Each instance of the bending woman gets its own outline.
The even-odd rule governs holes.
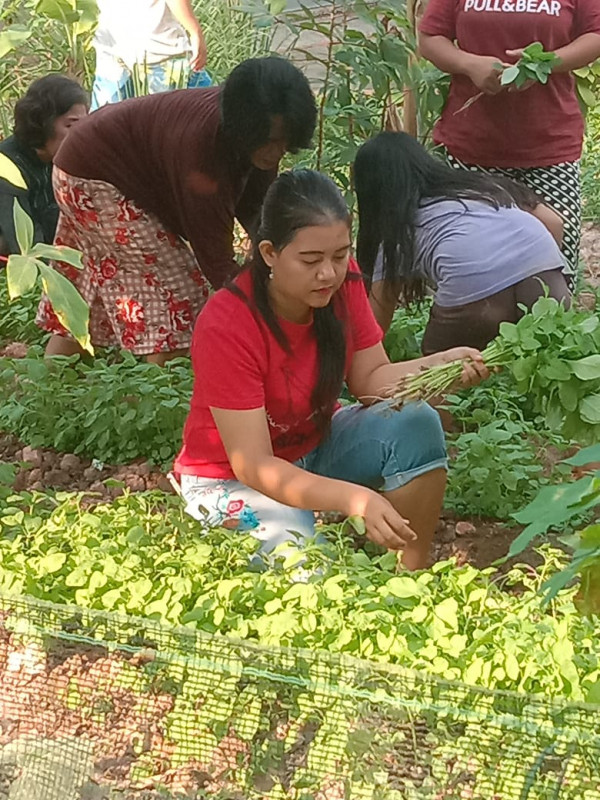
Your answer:
[[[350,217],[341,193],[330,179],[307,169],[282,174],[267,192],[250,268],[210,298],[199,317],[193,334],[192,356],[195,378],[191,408],[184,430],[183,447],[174,464],[190,514],[211,524],[251,531],[268,551],[299,533],[302,538],[313,535],[313,509],[363,516],[370,539],[393,550],[404,550],[404,564],[411,569],[425,566],[442,501],[446,477],[446,455],[439,415],[426,404],[415,404],[395,412],[386,401],[371,406],[372,398],[385,397],[398,377],[427,365],[465,358],[463,381],[471,384],[488,374],[478,353],[465,347],[403,364],[390,365],[356,265],[350,258]],[[345,379],[362,404],[340,408],[337,399]]]
[[[234,219],[253,235],[266,189],[275,177],[283,154],[309,146],[316,119],[316,106],[308,80],[296,66],[279,57],[249,59],[236,67],[221,87],[166,92],[124,101],[95,111],[63,145],[55,160],[53,182],[60,211],[56,240],[83,252],[83,269],[66,271],[90,308],[90,336],[94,347],[119,346],[158,364],[188,352],[195,320],[209,293],[209,284],[218,289],[238,268],[233,249]],[[53,333],[46,348],[46,355],[71,355],[82,350],[59,323],[47,298],[42,298],[37,319],[39,326]]]
[[[560,238],[560,221],[553,211],[537,201],[535,195],[508,180],[465,171],[457,171],[431,155],[415,139],[404,133],[383,133],[361,146],[353,166],[359,216],[357,255],[361,269],[372,282],[370,298],[373,311],[383,330],[387,330],[399,299],[406,303],[422,300],[429,285],[435,290],[434,302],[423,340],[423,353],[429,354],[460,345],[482,349],[497,335],[501,321],[516,322],[522,314],[521,305],[529,308],[547,290],[551,296],[568,304],[570,296],[563,270],[565,262],[556,240]]]

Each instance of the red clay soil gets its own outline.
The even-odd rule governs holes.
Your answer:
[[[14,488],[18,491],[43,491],[50,489],[72,491],[84,491],[93,493],[100,499],[110,499],[123,494],[125,488],[135,492],[157,489],[167,492],[173,492],[172,487],[165,475],[156,468],[144,461],[137,461],[125,466],[116,466],[104,465],[99,469],[92,465],[92,460],[72,454],[63,454],[47,448],[32,448],[22,444],[15,436],[0,433],[0,461],[20,464],[15,479]],[[107,479],[119,482],[123,486],[105,485]]]
[[[71,454],[63,454],[47,448],[36,449],[25,446],[10,434],[0,434],[0,462],[20,464],[13,487],[18,491],[45,491],[49,489],[90,493],[90,500],[105,501],[123,494],[126,488],[133,492],[157,489],[171,494],[174,490],[165,475],[147,463],[142,461],[123,466],[104,465],[100,471],[93,466],[90,460]],[[519,530],[495,521],[456,518],[449,513],[440,521],[432,553],[435,561],[455,556],[459,564],[470,563],[480,568],[489,566],[506,553]],[[120,485],[109,485],[116,480]],[[532,563],[527,556],[527,563]]]

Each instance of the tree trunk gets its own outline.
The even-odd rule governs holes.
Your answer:
[[[417,105],[415,96],[412,89],[405,89],[403,97],[403,126],[404,131],[417,138],[419,133],[418,126]],[[407,12],[407,17],[412,30],[416,37],[418,24],[424,12],[429,0],[407,0],[406,8]],[[412,59],[413,63],[418,59],[419,55],[418,50]]]

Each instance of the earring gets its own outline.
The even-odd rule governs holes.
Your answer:
[[[272,268],[270,272],[269,271],[269,276],[268,276],[272,281],[274,274]]]

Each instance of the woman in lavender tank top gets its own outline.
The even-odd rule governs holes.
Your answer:
[[[521,306],[528,308],[545,293],[569,304],[570,294],[563,271],[566,263],[560,249],[563,221],[532,192],[506,178],[454,170],[407,134],[386,132],[362,145],[353,167],[359,214],[357,257],[362,270],[371,282],[370,301],[379,324],[386,331],[398,301],[408,304],[422,300],[429,289],[433,290],[434,300],[423,341],[425,355],[455,346],[485,347],[497,334],[501,321],[515,322],[522,314]]]

